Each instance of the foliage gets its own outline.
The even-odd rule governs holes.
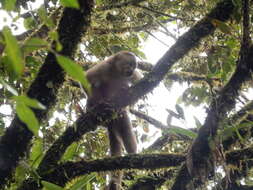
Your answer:
[[[219,1],[190,0],[186,1],[180,0],[134,0],[130,1],[112,0],[96,0],[91,17],[91,23],[84,37],[74,58],[60,55],[64,48],[56,29],[62,16],[63,9],[67,8],[78,10],[82,4],[77,1],[63,0],[47,0],[38,8],[30,7],[32,0],[1,1],[1,9],[12,15],[10,26],[4,26],[0,31],[0,136],[4,135],[9,124],[14,118],[16,112],[18,117],[35,136],[30,147],[22,161],[16,169],[11,185],[6,185],[5,189],[15,189],[21,186],[24,180],[31,179],[42,184],[44,189],[95,189],[102,188],[106,182],[105,173],[91,174],[81,173],[85,175],[76,177],[73,173],[72,179],[67,180],[65,186],[59,185],[59,181],[51,181],[41,176],[40,165],[50,146],[70,127],[85,110],[85,98],[82,90],[76,81],[81,84],[90,93],[90,85],[85,76],[83,69],[94,63],[122,50],[128,50],[136,54],[138,58],[142,61],[149,57],[142,49],[143,45],[152,37],[156,40],[160,38],[159,32],[166,35],[166,39],[177,41],[182,34],[209,13]],[[173,97],[173,85],[177,82],[185,86],[173,108],[167,108],[167,126],[151,117],[133,117],[134,129],[139,140],[140,147],[147,146],[156,147],[155,152],[185,154],[193,139],[197,137],[198,130],[203,124],[202,120],[187,112],[188,106],[209,108],[216,99],[222,95],[222,87],[226,85],[235,71],[241,59],[242,31],[246,30],[242,22],[242,0],[233,0],[235,8],[228,22],[210,18],[210,23],[218,30],[198,43],[190,52],[179,59],[175,65],[171,68],[167,78],[162,82]],[[246,81],[237,96],[231,95],[232,99],[237,100],[235,108],[220,117],[219,130],[215,140],[210,140],[210,147],[215,144],[212,151],[222,156],[217,156],[217,166],[222,166],[227,170],[224,174],[229,176],[237,182],[231,185],[241,186],[239,179],[243,179],[247,186],[252,184],[252,172],[245,171],[236,164],[231,169],[224,157],[225,152],[252,146],[252,106],[245,106],[249,102],[248,92],[252,87],[252,81]],[[39,71],[49,52],[56,56],[56,60],[67,74],[66,81],[58,92],[57,104],[49,111],[47,118],[39,122],[41,118],[36,118],[37,110],[43,111],[48,109],[42,103],[26,94],[31,87],[31,82],[37,78]],[[108,139],[105,129],[100,127],[96,130],[86,134],[81,140],[70,145],[59,161],[59,164],[79,163],[79,161],[101,159],[108,156]],[[167,174],[166,168],[159,170],[144,171],[134,170],[127,173],[124,188],[127,189],[137,181],[148,178],[157,179],[153,184],[156,188],[165,189],[172,188],[173,180]],[[137,105],[138,110],[147,115],[151,113],[150,99],[144,96]],[[24,18],[25,33],[17,34],[16,30],[21,30],[22,26],[16,22]],[[219,184],[222,179],[222,175],[209,176]],[[187,129],[187,119],[189,115],[195,121]],[[51,81],[46,84],[48,88],[52,89],[56,88]],[[12,114],[8,114],[3,106],[10,106]],[[251,155],[245,155],[241,162],[251,159]],[[222,150],[222,146],[226,147],[230,143],[235,147]],[[175,177],[179,166],[172,169]],[[144,152],[154,151],[153,148],[145,148]],[[232,171],[234,169],[240,174],[234,175]],[[149,71],[142,70],[145,76]],[[199,36],[200,31],[194,35]],[[181,75],[175,75],[180,71]],[[241,111],[246,107],[246,111]]]

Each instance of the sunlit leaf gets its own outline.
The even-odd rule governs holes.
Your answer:
[[[78,80],[81,83],[88,93],[90,93],[91,89],[90,85],[81,66],[77,64],[73,61],[70,59],[66,57],[62,56],[58,55],[60,56],[57,56],[57,60],[58,62],[61,66],[67,73],[69,75],[74,79]]]
[[[60,0],[61,5],[65,6],[63,7],[77,8],[78,9],[80,7],[78,1],[79,0]]]
[[[23,48],[24,53],[27,54],[36,50],[42,49],[43,48],[47,48],[48,44],[47,42],[39,38],[32,38],[28,40],[24,43]]]
[[[23,95],[19,95],[21,96],[16,96],[12,98],[18,102],[21,102],[25,104],[25,105],[33,108],[45,110],[46,108],[45,106],[35,99],[29,98],[30,97]]]
[[[17,96],[18,96],[18,92],[11,86],[7,83],[1,78],[0,77],[0,82],[4,87],[4,88],[14,95]]]
[[[73,155],[74,156],[76,152],[78,147],[78,143],[72,143],[72,145],[68,147],[68,148],[64,154],[62,158],[63,161],[67,161],[73,159]]]
[[[9,28],[8,27],[4,27],[3,29],[3,33],[6,45],[5,49],[9,62],[7,63],[11,64],[7,66],[10,70],[10,71],[14,72],[16,77],[20,77],[22,73],[24,70],[24,66],[22,58],[21,50],[20,49],[17,41],[15,37],[13,37]]]
[[[197,134],[190,130],[179,127],[172,127],[168,130],[175,133],[176,134],[180,134],[188,137],[194,139],[197,137]]]
[[[92,180],[97,177],[96,176],[95,174],[89,174],[91,175],[87,175],[83,177],[82,177],[73,184],[71,188],[67,189],[70,190],[77,190],[81,189]]]
[[[23,164],[19,164],[15,170],[15,174],[14,175],[15,179],[15,183],[18,184],[20,184],[21,185],[23,180],[26,178],[28,172],[26,168],[23,167]]]
[[[85,188],[87,189],[85,190],[91,190],[91,183],[87,183],[89,184],[86,184]]]
[[[59,52],[61,51],[63,47],[62,44],[58,41],[56,41],[56,51]]]
[[[39,127],[39,123],[33,111],[27,106],[23,103],[21,102],[17,102],[16,107],[16,111],[18,116],[20,120],[26,124],[30,131],[32,131],[35,136],[38,136]]]
[[[15,9],[16,1],[17,0],[4,0],[4,1],[3,5],[5,10],[10,11]]]
[[[38,15],[40,19],[44,24],[50,28],[53,28],[55,25],[52,19],[53,18],[48,17],[48,15],[47,11],[44,6],[41,6],[38,10]]]
[[[41,161],[43,157],[43,143],[41,138],[37,138],[33,143],[33,144],[30,154],[30,158],[31,164],[33,168],[37,168]]]
[[[5,128],[5,123],[2,117],[0,117],[0,135],[3,135]]]
[[[40,19],[42,22],[46,22],[47,16],[47,12],[44,6],[41,6],[38,10],[38,15]]]
[[[46,190],[63,190],[63,188],[57,185],[46,181],[43,181],[41,182],[43,186]]]
[[[58,32],[56,31],[50,31],[49,33],[49,37],[53,40],[57,41],[59,38]]]
[[[101,0],[96,0],[95,3],[97,6],[104,4],[103,3],[103,1]]]
[[[33,19],[35,18],[29,17],[25,19],[24,22],[24,27],[28,30],[33,29],[36,25],[36,21]]]

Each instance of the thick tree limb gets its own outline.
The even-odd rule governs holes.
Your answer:
[[[233,75],[229,81],[224,87],[221,91],[218,97],[212,101],[207,117],[204,124],[200,129],[198,135],[193,144],[188,154],[187,162],[187,166],[192,176],[198,178],[198,180],[204,181],[213,169],[213,159],[211,155],[212,150],[209,143],[211,142],[217,133],[219,123],[224,116],[233,108],[235,104],[235,100],[241,87],[244,82],[248,80],[251,76],[253,57],[253,46],[246,49],[246,55],[243,50],[240,58],[239,63]]]
[[[185,156],[181,155],[173,154],[147,154],[143,155],[139,154],[131,154],[123,157],[115,157],[105,158],[101,160],[87,161],[71,162],[67,162],[58,166],[51,172],[46,172],[45,174],[41,174],[40,178],[41,177],[59,185],[64,186],[66,182],[78,176],[84,175],[93,172],[100,172],[116,170],[129,169],[156,169],[168,167],[174,167],[179,165],[185,160]],[[34,184],[29,182],[25,183],[21,189],[28,189]]]
[[[235,104],[235,98],[238,94],[238,91],[243,83],[250,77],[251,64],[253,61],[253,46],[250,46],[249,53],[245,59],[245,63],[240,63],[232,77],[225,87],[222,90],[218,98],[213,101],[210,108],[206,119],[204,125],[200,129],[198,135],[190,149],[188,154],[187,163],[190,172],[192,176],[196,177],[200,181],[197,183],[204,181],[209,174],[213,169],[213,161],[211,155],[211,149],[209,143],[211,139],[215,136],[218,128],[219,123],[226,113],[232,109]],[[175,186],[171,189],[179,189],[177,188],[187,189],[186,187],[187,183],[184,183],[180,185],[180,187]],[[179,181],[181,179],[176,179]]]
[[[244,82],[250,78],[250,74],[252,69],[253,55],[253,46],[247,49],[247,54],[244,53],[240,55],[240,60],[235,72],[229,81],[226,85],[221,91],[217,99],[212,102],[206,119],[204,125],[200,128],[198,136],[195,140],[188,154],[187,162],[188,170],[198,183],[204,182],[209,174],[209,173],[213,171],[213,159],[211,153],[210,141],[216,135],[219,123],[226,113],[232,109],[235,104],[235,99],[241,86]],[[171,189],[187,189],[187,184],[189,184],[189,180],[188,183],[184,183],[179,186],[175,186]],[[176,181],[180,181],[179,177]]]
[[[32,138],[33,134],[27,129],[26,125],[19,120],[16,115],[15,118],[7,129],[5,134],[1,137],[0,142],[0,187],[2,187],[10,177],[12,172],[17,165],[20,158],[22,158],[27,150],[29,142]],[[37,99],[39,101],[47,107],[47,111],[34,110],[39,121],[45,119],[50,108],[55,104],[57,92],[59,88],[64,81],[64,73],[61,67],[57,63],[54,54],[49,52],[45,60],[45,62],[42,66],[35,80],[31,85],[27,93],[29,97]],[[59,39],[63,47],[62,51],[58,53],[69,57],[73,57],[75,51],[78,43],[85,32],[89,23],[89,18],[91,10],[92,5],[92,1],[80,1],[80,4],[83,10],[71,9],[67,8],[64,12],[58,28]],[[48,83],[52,84],[54,87],[49,87]]]

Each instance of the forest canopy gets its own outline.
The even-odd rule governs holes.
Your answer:
[[[252,136],[253,111],[252,92],[253,48],[251,37],[252,25],[252,2],[248,0],[117,0],[46,0],[42,1],[30,0],[1,0],[0,7],[1,16],[0,39],[0,189],[15,189],[24,190],[47,189],[52,190],[103,189],[109,181],[108,174],[112,171],[124,170],[122,189],[135,190],[153,190],[157,189],[182,190],[204,189],[235,190],[253,190],[253,175],[251,167],[253,151]],[[86,71],[119,51],[130,51],[136,55],[138,62],[138,70],[143,75],[142,79],[136,82],[122,93],[116,94],[110,104],[100,103],[90,110],[85,111],[87,98],[84,91],[89,92],[91,85],[86,77]],[[139,149],[137,154],[125,154],[121,156],[109,156],[109,142],[105,127],[101,127],[105,121],[111,121],[115,116],[115,110],[125,109],[129,111],[130,117],[138,143]],[[166,107],[166,123],[151,115],[152,106],[148,95],[154,93],[155,88],[165,87],[168,101],[174,96],[175,84],[185,86],[172,107]],[[157,55],[151,51],[145,52],[143,46],[150,38],[168,49],[161,57],[156,57],[157,62],[153,63],[146,58]],[[206,115],[204,121],[194,116],[195,123],[187,124],[186,118],[188,114],[193,117],[194,113],[185,112],[188,106],[193,106],[193,112],[199,108],[205,109]],[[166,36],[166,40],[161,39],[161,35]],[[170,46],[171,41],[176,42]]]

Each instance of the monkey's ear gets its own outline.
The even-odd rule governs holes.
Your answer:
[[[110,55],[112,56],[109,56],[106,60],[107,63],[112,63],[114,60],[115,55]]]
[[[117,55],[110,56],[107,60],[108,63],[113,65],[120,59],[120,55],[119,54],[115,54]]]

